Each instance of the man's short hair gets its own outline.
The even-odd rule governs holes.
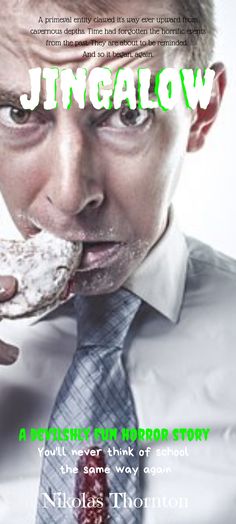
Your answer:
[[[175,0],[178,10],[178,16],[187,18],[188,19],[196,19],[198,23],[186,23],[185,27],[191,30],[195,30],[192,34],[188,34],[187,38],[188,42],[188,45],[186,49],[187,64],[186,65],[193,68],[198,67],[208,67],[210,63],[214,50],[215,36],[215,23],[214,0]]]
[[[172,0],[177,9],[176,16],[187,18],[189,21],[182,22],[182,28],[190,30],[186,36],[189,45],[182,47],[183,65],[191,68],[202,67],[200,68],[208,67],[213,54],[215,37],[214,4],[214,0]],[[108,0],[65,0],[44,0],[43,4],[53,3],[65,9],[78,12],[85,16],[108,14],[115,10],[117,5],[116,1]],[[143,11],[145,16],[145,0],[143,3]],[[35,5],[36,0],[29,0]],[[179,38],[183,39],[183,35]],[[156,0],[157,4],[159,0]]]

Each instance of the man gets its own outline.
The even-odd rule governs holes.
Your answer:
[[[46,229],[63,238],[83,242],[83,258],[78,272],[77,291],[81,296],[107,295],[123,287],[143,300],[143,308],[130,331],[124,358],[141,428],[211,428],[208,441],[183,440],[154,443],[152,457],[145,462],[150,471],[141,475],[143,497],[159,497],[156,508],[148,506],[143,513],[143,523],[233,523],[236,517],[235,496],[234,401],[235,327],[233,314],[236,300],[235,263],[196,241],[184,237],[176,228],[171,203],[186,151],[196,151],[202,147],[219,109],[225,86],[225,71],[221,64],[214,64],[216,74],[210,103],[206,110],[189,111],[183,104],[168,112],[123,109],[117,112],[96,112],[91,109],[79,110],[74,106],[67,112],[59,105],[56,112],[35,111],[30,115],[19,107],[17,100],[29,88],[28,69],[40,66],[77,67],[81,60],[85,68],[109,66],[115,71],[120,67],[149,67],[154,71],[166,67],[208,67],[212,51],[213,37],[212,4],[210,0],[195,2],[196,8],[187,0],[168,2],[153,0],[145,7],[145,16],[199,16],[201,27],[206,27],[208,35],[185,49],[158,46],[152,58],[117,58],[113,63],[97,57],[82,59],[76,48],[46,46],[44,36],[29,35],[28,28],[35,26],[43,8],[32,1],[27,21],[24,15],[29,3],[25,0],[20,4],[6,3],[1,21],[1,107],[0,111],[1,157],[0,189],[14,221],[25,238]],[[19,427],[47,427],[55,398],[76,348],[76,320],[72,301],[29,326],[29,322],[20,321],[14,324],[1,322],[1,337],[12,345],[1,344],[1,364],[11,364],[17,357],[16,345],[23,349],[17,365],[1,368],[2,447],[1,488],[2,522],[33,523],[43,451],[37,453],[38,443],[17,443]],[[127,6],[125,2],[112,9],[99,2],[90,9],[96,13],[143,16],[143,5],[136,0]],[[68,11],[60,1],[44,4],[47,11],[61,17],[89,12],[89,4],[67,3]],[[1,280],[1,300],[7,300],[15,292],[16,283],[10,276]],[[52,379],[51,369],[56,370]]]

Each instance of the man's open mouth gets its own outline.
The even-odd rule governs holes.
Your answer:
[[[106,266],[117,254],[121,246],[121,243],[115,242],[83,242],[83,253],[79,269],[78,271],[82,270],[93,269]]]
[[[83,253],[80,265],[78,269],[76,270],[67,283],[64,290],[60,295],[60,299],[64,301],[68,299],[68,297],[76,293],[77,291],[77,287],[80,275],[89,271],[109,268],[112,263],[116,261],[124,244],[117,242],[83,242]]]

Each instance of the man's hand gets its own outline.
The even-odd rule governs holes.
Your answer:
[[[9,276],[0,277],[0,303],[8,300],[15,294],[17,287],[17,281],[13,277]],[[0,341],[0,365],[10,365],[14,363],[17,359],[19,351],[17,348],[2,341]]]

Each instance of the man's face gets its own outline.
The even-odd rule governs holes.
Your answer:
[[[1,20],[0,40],[2,65],[0,73],[1,102],[0,115],[0,189],[15,223],[24,236],[37,233],[39,229],[46,229],[61,237],[84,242],[84,253],[78,276],[78,290],[82,293],[92,294],[105,293],[117,289],[136,268],[162,234],[166,226],[168,209],[186,149],[191,121],[191,115],[181,103],[171,112],[140,110],[132,112],[125,107],[119,111],[97,111],[88,104],[84,110],[79,110],[75,100],[69,112],[62,108],[59,93],[59,107],[54,111],[36,110],[30,115],[19,110],[19,95],[29,90],[29,68],[58,66],[64,68],[86,67],[89,71],[94,67],[109,67],[115,72],[119,67],[130,66],[135,71],[140,67],[150,67],[154,73],[164,67],[179,67],[178,54],[168,54],[164,48],[160,48],[151,59],[141,58],[137,59],[125,58],[113,61],[95,57],[81,61],[81,55],[86,48],[47,47],[45,36],[29,36],[29,27],[40,27],[37,20],[42,13],[42,8],[35,8],[25,22],[24,9],[12,13],[7,5]],[[148,11],[151,15],[176,14],[172,9],[154,6],[148,2]],[[120,9],[119,15],[129,16],[131,12],[137,16],[142,16],[142,9],[133,1],[133,7]],[[75,14],[58,9],[58,13],[54,6],[54,16],[67,16]],[[76,35],[77,40],[86,38]],[[56,39],[65,39],[64,35]]]

